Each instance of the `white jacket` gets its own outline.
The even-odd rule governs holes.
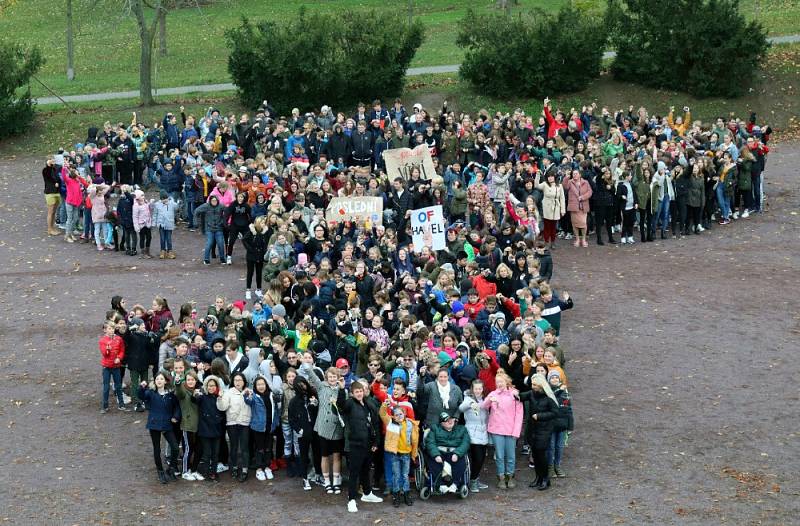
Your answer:
[[[221,411],[225,411],[228,426],[235,425],[249,426],[251,418],[251,408],[246,404],[242,392],[232,387],[221,395],[217,400],[217,408]]]

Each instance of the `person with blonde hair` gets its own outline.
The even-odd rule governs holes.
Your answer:
[[[520,435],[522,428],[524,408],[519,398],[519,393],[513,386],[512,380],[505,371],[499,370],[495,377],[495,390],[488,394],[480,405],[489,412],[488,425],[488,430],[494,446],[498,489],[515,489],[516,441]]]
[[[531,390],[519,396],[522,401],[529,401],[529,417],[526,434],[528,443],[531,449],[536,475],[536,479],[530,483],[528,487],[535,487],[540,491],[545,490],[551,485],[548,474],[547,453],[550,443],[555,421],[559,413],[557,400],[545,376],[538,373],[532,376],[530,382]]]
[[[268,246],[266,222],[266,216],[258,216],[249,227],[242,240],[246,250],[246,289],[245,296],[246,300],[250,300],[252,296],[251,289],[253,278],[255,273],[256,289],[256,295],[259,299],[263,297],[262,286],[264,259]]]

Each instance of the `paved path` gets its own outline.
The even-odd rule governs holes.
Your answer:
[[[222,83],[218,84],[211,84],[165,88],[155,90],[154,95],[177,95],[200,92],[207,93],[225,91],[232,91],[236,89],[235,85],[231,83]],[[138,98],[140,92],[135,91],[112,92],[62,96],[66,102],[88,102]],[[408,76],[415,76],[427,74],[453,73],[458,71],[459,64],[410,68],[406,71]],[[800,42],[800,34],[768,38],[770,42],[777,45]],[[35,100],[40,105],[57,104],[61,102],[57,97],[42,97]],[[608,51],[603,54],[603,59],[609,59],[616,56],[615,51]]]

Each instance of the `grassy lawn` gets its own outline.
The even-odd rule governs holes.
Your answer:
[[[760,122],[767,121],[786,139],[800,136],[798,88],[800,84],[800,44],[777,47],[770,53],[765,71],[760,74],[752,92],[738,99],[722,99],[716,98],[697,100],[680,93],[653,89],[617,82],[605,75],[581,92],[565,95],[553,94],[554,104],[567,109],[594,102],[613,111],[633,105],[644,105],[653,113],[663,113],[671,105],[678,107],[690,105],[694,118],[706,121],[732,112],[745,118],[751,110],[758,112]],[[249,110],[241,106],[233,92],[207,97],[193,95],[160,97],[158,106],[139,109],[137,100],[129,100],[76,104],[77,114],[56,106],[39,111],[33,128],[23,136],[6,140],[0,145],[0,155],[7,156],[41,154],[54,151],[60,146],[67,148],[85,139],[88,126],[101,126],[104,121],[130,122],[132,111],[137,111],[144,122],[153,123],[162,118],[166,111],[176,111],[182,103],[188,113],[200,115],[212,104],[225,113],[238,115]],[[473,113],[482,108],[492,111],[511,111],[518,107],[535,116],[541,111],[541,101],[526,98],[510,99],[497,99],[474,93],[452,73],[409,78],[403,98],[407,107],[418,101],[432,111],[438,111],[444,99],[456,111]]]
[[[134,19],[120,10],[120,0],[74,0],[76,80],[66,81],[66,53],[63,3],[41,0],[19,0],[0,17],[0,35],[39,45],[48,61],[38,77],[60,95],[138,89],[139,46]],[[165,87],[224,82],[230,81],[227,71],[227,51],[223,37],[225,29],[236,25],[244,14],[254,20],[271,18],[286,19],[295,15],[301,5],[310,10],[331,12],[343,9],[358,11],[378,9],[389,23],[400,23],[407,18],[407,2],[399,0],[390,5],[378,0],[299,0],[290,2],[269,0],[214,0],[211,5],[177,10],[168,15],[168,57],[157,57],[154,86]],[[426,39],[412,63],[413,67],[459,63],[462,55],[455,43],[457,23],[469,8],[485,12],[495,12],[493,0],[414,0],[415,14],[426,24]],[[800,3],[796,0],[760,0],[760,18],[773,35],[800,33]],[[519,7],[536,7],[553,12],[570,0],[519,0]],[[605,0],[577,0],[576,4],[601,11]],[[742,0],[742,10],[749,17],[753,17],[756,0]],[[51,95],[42,86],[34,82],[31,87],[35,96]]]

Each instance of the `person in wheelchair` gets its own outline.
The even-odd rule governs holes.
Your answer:
[[[460,493],[466,484],[465,474],[467,467],[465,458],[468,452],[470,443],[466,427],[457,424],[457,418],[444,411],[439,415],[439,423],[432,425],[424,440],[423,454],[426,468],[433,483],[433,488],[441,493]]]

